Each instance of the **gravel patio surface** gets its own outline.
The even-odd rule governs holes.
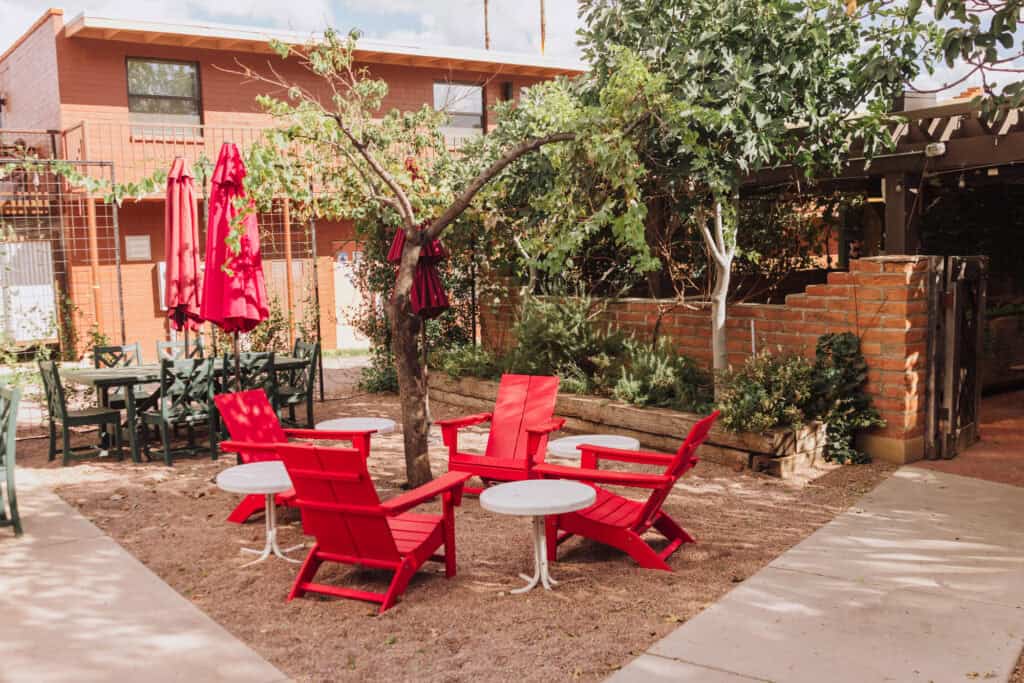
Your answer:
[[[457,511],[458,576],[446,581],[441,566],[425,565],[396,607],[379,616],[371,603],[316,597],[284,602],[298,567],[277,559],[242,569],[241,547],[263,547],[263,523],[259,517],[242,527],[224,521],[240,497],[219,490],[212,481],[234,458],[187,458],[168,469],[160,464],[92,460],[66,468],[46,462],[46,440],[30,439],[19,442],[18,465],[47,480],[67,500],[178,591],[287,674],[307,681],[380,679],[430,681],[503,680],[543,681],[603,678],[835,516],[884,479],[894,468],[883,464],[833,469],[805,486],[703,462],[678,485],[664,507],[699,540],[671,558],[672,573],[641,570],[624,554],[577,538],[564,545],[551,573],[563,583],[554,591],[511,596],[507,591],[520,585],[518,573],[533,568],[529,521],[486,512],[469,496]],[[332,370],[335,399],[316,406],[318,419],[353,415],[398,416],[397,396],[361,395],[353,388],[358,368]],[[405,477],[400,434],[375,438],[370,468],[383,499],[398,493]],[[387,586],[388,574],[326,565],[317,579],[378,591]],[[312,540],[302,535],[298,511],[280,513],[282,548]],[[444,471],[444,450],[438,437],[432,447],[435,474]],[[469,441],[482,449],[487,433],[477,429]],[[454,415],[435,405],[435,418]]]

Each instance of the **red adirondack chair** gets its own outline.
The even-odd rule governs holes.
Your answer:
[[[484,413],[453,419],[436,421],[441,427],[444,444],[449,448],[449,471],[465,472],[480,477],[486,483],[493,481],[516,481],[530,478],[529,472],[533,463],[543,461],[548,435],[564,426],[564,419],[553,418],[559,383],[558,377],[516,375],[507,374],[502,376],[493,413]],[[460,429],[485,422],[491,422],[490,434],[484,456],[459,452],[458,435]],[[466,487],[466,493],[477,494],[483,489]]]
[[[546,538],[548,560],[555,561],[558,545],[577,534],[623,550],[635,559],[641,567],[672,571],[666,561],[682,544],[695,542],[694,538],[660,508],[678,480],[698,462],[696,451],[706,438],[720,412],[716,411],[695,424],[675,456],[581,445],[581,464],[579,468],[542,463],[534,466],[534,474],[549,478],[577,479],[594,487],[597,495],[595,503],[584,510],[546,517]],[[598,463],[600,459],[663,466],[666,470],[661,474],[598,470]],[[600,485],[610,485],[651,489],[651,493],[646,501],[633,500],[608,491]],[[652,526],[669,541],[659,553],[641,537]]]
[[[232,439],[219,444],[221,451],[238,453],[241,463],[280,459],[276,447],[290,439],[348,441],[365,457],[369,457],[371,431],[349,432],[300,429],[283,429],[275,412],[262,389],[216,395],[214,399],[221,417]],[[248,495],[227,518],[229,522],[242,524],[253,514],[264,510],[265,504],[263,495]],[[295,494],[293,490],[275,495],[275,502],[279,505],[292,506]]]
[[[464,483],[470,474],[449,473],[424,485],[381,503],[367,469],[366,460],[354,449],[327,448],[309,445],[285,445],[278,449],[297,493],[295,504],[301,509],[304,532],[317,538],[295,581],[287,600],[304,595],[307,591],[380,603],[381,614],[393,605],[419,567],[428,560],[444,562],[446,578],[456,575],[456,563],[454,507],[460,504]],[[395,573],[387,592],[378,593],[313,583],[314,576],[324,561],[391,570]],[[442,515],[408,512],[413,508],[438,496],[442,497]],[[444,555],[436,554],[443,544]]]

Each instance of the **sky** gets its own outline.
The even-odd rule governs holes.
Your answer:
[[[178,22],[212,22],[309,32],[318,31],[329,25],[341,30],[360,28],[367,38],[428,46],[452,46],[482,48],[484,44],[483,0],[244,0],[232,2],[212,2],[208,0],[94,0],[87,5],[64,5],[66,21],[85,9],[92,15],[116,18]],[[492,50],[540,55],[540,0],[490,0],[490,26]],[[546,53],[550,57],[579,60],[575,33],[579,26],[575,0],[546,0],[547,34]],[[60,0],[0,0],[0,51],[4,50],[49,7]],[[924,76],[915,83],[920,87],[935,87],[955,79],[948,69],[941,69],[933,76]],[[940,99],[951,98],[978,79],[939,95]]]
[[[328,25],[346,31],[354,27],[361,29],[367,38],[424,45],[441,45],[484,48],[483,0],[248,0],[232,2],[211,2],[207,0],[94,0],[87,5],[64,4],[66,21],[85,9],[89,15],[129,19],[180,22],[212,22],[311,32],[321,30]],[[540,0],[490,0],[491,48],[499,51],[540,54]],[[547,33],[546,52],[551,57],[577,59],[575,32],[579,25],[575,0],[546,0]],[[48,8],[55,5],[55,0],[0,0],[0,51],[4,50]]]

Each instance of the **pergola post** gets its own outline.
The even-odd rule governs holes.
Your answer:
[[[90,270],[90,283],[93,302],[94,314],[97,334],[102,334],[102,326],[100,292],[99,273],[99,252],[97,228],[97,219],[95,198],[89,194],[86,199],[87,229]]]
[[[917,196],[911,189],[916,189],[916,184],[910,175],[901,174],[888,174],[883,177],[883,189],[885,201],[885,238],[884,245],[885,253],[889,255],[916,254],[920,248],[917,232],[917,218],[920,212],[920,202],[916,201]]]
[[[294,303],[293,263],[290,212],[290,202],[289,198],[284,198],[282,207],[286,272],[285,276],[289,342],[289,348],[294,348],[295,342]]]

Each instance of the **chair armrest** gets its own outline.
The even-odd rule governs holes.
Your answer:
[[[436,424],[442,427],[457,428],[461,428],[478,424],[492,420],[492,413],[480,413],[456,418],[435,421]]]
[[[559,430],[565,425],[565,418],[555,418],[545,423],[534,426],[526,427],[527,437],[527,457],[532,461],[539,449],[541,440],[549,434]]]
[[[310,440],[351,440],[354,438],[369,436],[376,433],[378,430],[368,430],[346,431],[288,428],[283,430],[287,436],[291,438]]]
[[[577,480],[583,482],[656,489],[672,483],[673,479],[667,475],[587,469],[543,463],[533,466],[533,472],[546,477]]]
[[[381,503],[381,507],[387,515],[394,516],[419,505],[447,492],[454,494],[454,504],[458,505],[461,501],[462,488],[471,475],[467,473],[449,472],[421,486]]]
[[[290,438],[306,440],[333,440],[350,441],[357,450],[367,459],[370,454],[370,445],[371,437],[378,430],[369,430],[347,431],[289,428],[284,430],[285,434]]]
[[[262,453],[276,453],[277,449],[281,444],[272,442],[250,442],[227,440],[219,442],[218,447],[220,451],[232,453],[244,454],[255,451]]]
[[[612,460],[616,461],[643,464],[668,466],[676,456],[653,452],[611,448],[594,445],[581,444],[576,447],[582,452],[581,461],[584,467],[596,467],[597,460]]]
[[[458,430],[466,427],[475,425],[490,421],[492,418],[492,413],[482,413],[478,414],[445,420],[439,420],[434,423],[441,427],[443,442],[450,449],[457,449]]]

